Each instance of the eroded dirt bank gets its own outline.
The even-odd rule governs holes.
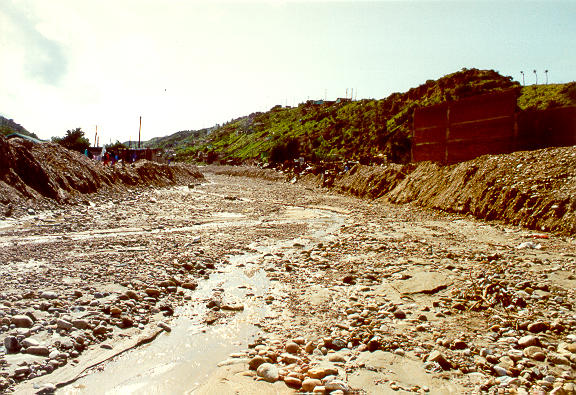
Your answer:
[[[356,166],[346,173],[322,179],[318,176],[306,175],[301,180],[316,185],[327,185],[338,191],[372,199],[381,199],[394,203],[406,203],[489,220],[500,220],[510,224],[519,225],[532,229],[551,231],[563,234],[576,234],[576,147],[564,147],[497,155],[486,155],[473,160],[449,166],[441,166],[431,163],[400,165],[392,164],[382,167]]]
[[[140,161],[132,165],[105,166],[100,163],[89,159],[85,156],[52,143],[35,144],[29,141],[17,138],[8,140],[0,135],[0,217],[18,215],[33,207],[39,208],[56,207],[63,203],[82,203],[87,201],[84,195],[107,189],[113,191],[123,190],[127,187],[144,186],[164,186],[189,183],[202,178],[202,174],[193,166],[179,164],[172,166],[145,161]]]
[[[110,391],[127,393],[143,384],[169,392],[217,393],[290,393],[306,391],[381,393],[403,391],[439,393],[506,390],[574,392],[576,360],[576,244],[575,239],[494,224],[408,206],[327,193],[322,189],[295,184],[207,173],[207,182],[198,186],[135,191],[115,200],[99,199],[92,205],[67,208],[2,222],[0,229],[0,259],[3,275],[0,279],[0,336],[5,352],[0,358],[0,384],[4,390],[28,393],[69,383],[58,390],[64,393],[95,393],[100,390],[97,369],[129,377],[111,385]],[[250,335],[230,335],[229,342],[237,347],[210,372],[187,383],[187,377],[198,370],[196,362],[174,351],[171,363],[160,360],[139,372],[122,372],[122,360],[130,365],[130,352],[90,369],[94,364],[155,336],[149,349],[172,336],[182,336],[182,350],[204,331],[228,330],[240,321],[255,329]],[[223,280],[238,272],[267,279],[258,287],[248,280],[242,284]],[[219,353],[223,349],[211,344],[205,353]],[[70,381],[89,372],[82,381]]]

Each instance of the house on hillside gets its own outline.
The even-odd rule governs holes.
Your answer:
[[[353,100],[350,98],[337,98],[336,103],[341,103],[350,102]]]

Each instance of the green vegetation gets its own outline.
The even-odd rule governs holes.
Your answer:
[[[574,105],[576,104],[576,82],[564,84],[532,85],[531,86],[522,87],[522,93],[518,100],[518,105],[521,110],[540,110],[554,107],[558,107]]]
[[[492,70],[464,69],[458,72],[447,75],[435,81],[431,80],[404,93],[395,93],[384,99],[334,102],[308,101],[293,108],[276,106],[267,112],[254,113],[214,128],[197,131],[182,131],[167,137],[150,140],[145,146],[173,149],[178,160],[210,162],[218,158],[236,162],[254,159],[281,162],[302,156],[308,161],[355,160],[365,163],[388,161],[403,163],[410,159],[412,119],[414,109],[485,93],[513,89],[518,91],[520,109],[576,104],[576,83],[522,88],[519,83]]]
[[[84,154],[85,149],[90,148],[90,143],[88,139],[84,136],[84,132],[79,128],[67,131],[65,136],[61,138],[59,137],[52,137],[52,142],[57,143],[68,149],[77,151]]]
[[[8,135],[13,133],[17,133],[28,136],[38,139],[37,135],[28,131],[22,126],[11,119],[8,119],[0,115],[0,135]]]
[[[129,147],[125,144],[117,140],[115,143],[105,145],[106,150],[109,151],[118,152],[119,148],[120,149],[128,148]]]

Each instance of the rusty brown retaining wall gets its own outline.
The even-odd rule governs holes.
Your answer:
[[[506,91],[469,98],[454,102],[443,103],[429,107],[416,109],[414,115],[412,147],[412,162],[431,161],[445,164],[461,162],[486,154],[495,154],[508,153],[519,150],[528,150],[559,146],[576,145],[576,107],[566,107],[535,111],[517,112],[517,91]]]

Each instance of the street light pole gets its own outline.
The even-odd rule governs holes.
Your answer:
[[[548,71],[546,68],[545,72],[546,80],[546,86],[548,83]]]
[[[538,85],[538,83],[537,70],[534,69],[533,71],[535,75],[535,85]]]
[[[525,83],[525,80],[524,71],[520,71],[520,72],[522,76],[522,84],[524,87]]]

